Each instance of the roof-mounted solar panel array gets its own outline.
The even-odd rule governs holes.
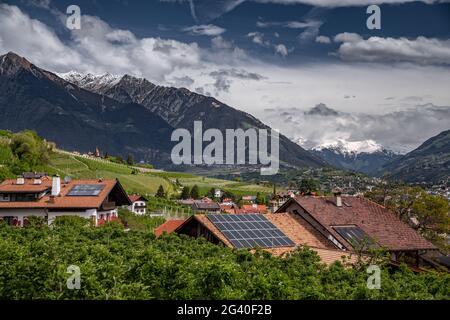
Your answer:
[[[244,214],[240,215],[228,214],[213,214],[208,216],[209,220],[217,227],[232,244],[235,248],[264,248],[287,247],[295,246],[295,243],[290,239],[271,222],[264,216],[260,214]]]
[[[372,248],[370,247],[378,247],[375,241],[365,233],[362,229],[357,226],[334,226],[333,229],[342,237],[349,243],[354,247],[360,246]]]
[[[74,187],[68,192],[67,196],[98,196],[103,189],[105,185],[89,184],[79,184],[79,185],[72,186]]]

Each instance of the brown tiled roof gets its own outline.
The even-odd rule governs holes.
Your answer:
[[[296,246],[307,246],[316,252],[324,263],[330,264],[336,261],[341,261],[341,257],[346,256],[350,262],[355,262],[356,258],[350,253],[338,250],[319,233],[312,228],[309,224],[300,217],[290,213],[280,213],[278,214],[269,214],[263,215],[269,220],[294,242]],[[220,240],[226,246],[233,248],[232,244],[208,218],[207,215],[195,215],[190,219],[196,219]],[[277,256],[296,250],[295,247],[280,247],[276,248],[263,249]]]
[[[199,210],[220,210],[220,207],[218,203],[214,202],[195,201],[193,204],[193,208]]]
[[[158,227],[159,228],[154,229],[154,234],[158,237],[165,232],[169,234],[173,232],[187,220],[168,220],[163,224]]]
[[[146,201],[146,200],[143,196],[139,195],[128,195],[128,196],[131,201],[131,202],[142,201]]]
[[[37,201],[17,202],[0,202],[0,209],[18,209],[22,208],[33,209],[69,209],[73,208],[78,209],[100,208],[104,200],[116,185],[119,181],[115,180],[101,180],[73,180],[68,183],[61,182],[61,192],[59,196],[51,198],[48,194]],[[74,185],[78,185],[80,184],[104,185],[104,186],[98,196],[69,196],[67,195]],[[0,184],[0,191],[13,184],[17,181],[9,179]],[[27,189],[32,185],[34,179],[25,179],[25,185],[16,185],[17,188],[20,187]],[[46,186],[51,188],[52,182],[51,177],[46,179],[42,179],[42,186]]]
[[[34,179],[24,179],[24,184],[17,184],[17,179],[10,179],[3,181],[0,185],[0,193],[9,193],[7,192],[16,193],[39,193],[47,190],[51,188],[52,182],[51,178],[47,177],[43,177],[39,180],[41,180],[41,184],[34,184]]]
[[[255,213],[266,213],[267,211],[267,207],[264,205],[254,205],[256,206],[250,205],[242,205],[242,209],[246,211],[253,211]]]
[[[436,247],[424,238],[415,230],[395,216],[396,215],[384,207],[364,198],[356,197],[342,197],[343,207],[336,207],[333,197],[323,197],[303,196],[301,197],[296,197],[295,201],[332,234],[337,239],[349,249],[353,247],[333,229],[333,226],[342,226],[355,225],[359,227],[381,246],[393,251],[428,249],[436,249]],[[279,210],[283,210],[284,206]]]

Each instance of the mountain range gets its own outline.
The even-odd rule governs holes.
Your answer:
[[[381,168],[388,163],[400,157],[400,155],[385,149],[384,147],[372,140],[352,142],[342,140],[338,140],[334,142],[320,145],[313,148],[311,152],[322,158],[334,167],[364,173],[371,176],[376,175]]]
[[[184,128],[192,131],[194,121],[202,121],[204,129],[215,128],[223,132],[227,129],[270,128],[251,115],[231,107],[213,98],[194,93],[187,89],[158,86],[146,80],[128,75],[118,76],[107,74],[99,76],[90,74],[85,75],[74,72],[58,74],[37,67],[24,58],[10,52],[0,57],[0,128],[14,131],[32,129],[48,140],[54,141],[63,149],[85,152],[98,148],[110,154],[125,156],[131,153],[136,159],[152,163],[160,167],[175,170],[180,169],[171,165],[170,152],[174,144],[169,137],[175,128]],[[280,134],[280,154],[281,166],[292,168],[333,166],[342,169],[357,171],[376,176],[386,175],[409,182],[438,181],[448,179],[450,170],[450,130],[428,140],[415,150],[403,156],[387,150],[372,140],[358,142],[338,141],[318,146],[308,151]],[[333,112],[324,107],[313,112]]]
[[[386,164],[379,170],[378,175],[386,175],[393,179],[417,183],[424,182],[428,183],[430,182],[437,183],[442,181],[446,182],[450,182],[450,130],[447,130],[429,139],[416,149],[411,152],[392,161]]]
[[[158,86],[146,80],[126,75],[120,77],[109,75],[100,76],[82,75],[72,72],[61,76],[40,68],[14,53],[11,52],[0,57],[0,128],[15,131],[26,129],[33,129],[46,139],[56,142],[61,148],[86,152],[98,148],[111,154],[122,155],[133,154],[136,160],[143,160],[164,168],[171,167],[170,152],[173,146],[170,137],[175,128],[184,128],[192,131],[193,121],[203,121],[203,129],[216,128],[223,132],[227,129],[270,128],[251,115],[233,108],[213,98],[194,93],[185,89]],[[280,134],[280,160],[282,166],[293,167],[318,167],[327,166],[326,162],[294,143],[284,136]]]

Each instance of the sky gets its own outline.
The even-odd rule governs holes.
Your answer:
[[[59,73],[75,70],[82,73],[132,75],[145,78],[159,85],[185,87],[200,94],[209,95],[236,108],[250,113],[308,148],[340,141],[357,142],[371,141],[393,151],[404,153],[414,149],[427,139],[450,128],[450,1],[366,0],[120,0],[69,1],[63,0],[0,0],[0,54],[13,50],[40,67]],[[67,7],[74,4],[81,9],[81,27],[78,31],[67,28]],[[369,30],[365,23],[370,15],[366,11],[370,4],[380,5],[381,29]]]

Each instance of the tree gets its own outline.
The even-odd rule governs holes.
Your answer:
[[[266,198],[264,195],[258,192],[256,196],[256,203],[259,205],[265,205],[267,203]]]
[[[127,159],[127,164],[130,165],[134,165],[135,163],[134,156],[132,154],[128,154]]]
[[[20,174],[24,171],[31,171],[39,165],[43,165],[48,163],[50,155],[51,147],[48,143],[37,135],[34,131],[27,130],[12,135],[10,147],[15,158],[13,161],[11,168],[14,173]]]
[[[166,193],[162,185],[160,185],[155,196],[158,198],[166,198]]]
[[[233,200],[231,201],[235,201],[236,199],[236,195],[233,193],[229,191],[225,190],[223,193],[222,199],[223,197],[223,199],[228,198]]]
[[[443,250],[448,252],[450,248],[447,243],[444,235],[450,233],[449,205],[447,200],[439,196],[430,195],[419,187],[413,187],[405,185],[395,185],[387,183],[365,194],[366,197],[386,207],[395,213],[399,219],[411,225],[419,231],[424,237],[432,242]]]
[[[190,194],[191,192],[190,188],[186,186],[187,187],[183,187],[180,198],[185,200],[190,198]]]
[[[190,195],[192,199],[199,199],[200,197],[199,189],[197,185],[194,185],[191,190]]]
[[[207,193],[206,196],[212,199],[216,198],[215,197],[215,188],[211,188]]]
[[[319,186],[316,180],[312,179],[302,179],[299,184],[298,187],[299,191],[303,194],[306,195],[310,195],[314,192],[317,192],[319,188]]]

